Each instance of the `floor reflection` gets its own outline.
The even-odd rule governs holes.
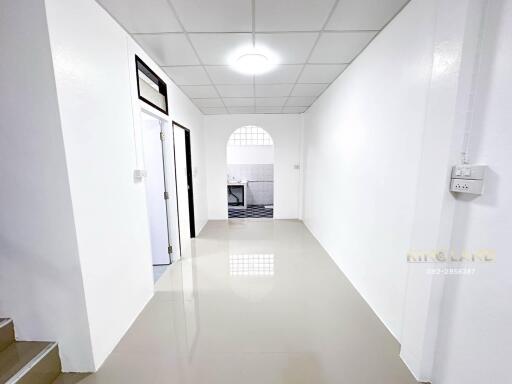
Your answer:
[[[270,276],[274,275],[274,254],[242,254],[240,255],[230,255],[229,258],[230,275],[235,276]]]
[[[184,310],[185,324],[187,340],[187,345],[189,353],[189,356],[192,356],[198,332],[198,324],[197,315],[198,317],[195,283],[196,282],[194,270],[194,265],[191,258],[183,259],[181,263],[180,263],[182,279],[182,286]]]
[[[297,221],[266,221],[209,222],[181,260],[169,267],[155,285],[155,294],[111,355],[97,373],[86,378],[82,383],[91,384],[242,384],[375,384],[410,384],[416,383],[399,357],[399,345],[341,272],[303,225]]]

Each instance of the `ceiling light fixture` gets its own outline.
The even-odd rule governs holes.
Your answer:
[[[258,75],[269,71],[275,68],[277,64],[277,60],[273,54],[267,51],[261,49],[251,48],[250,49],[240,50],[232,56],[231,63],[232,68],[241,73],[249,75]]]

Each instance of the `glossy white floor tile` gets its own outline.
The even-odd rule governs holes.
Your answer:
[[[164,273],[168,267],[168,265],[154,265],[153,268],[153,279],[155,283],[157,282]]]
[[[208,384],[297,384],[348,383],[410,384],[416,382],[399,357],[399,345],[304,226],[299,221],[239,221],[209,222],[197,239],[193,241],[187,257],[169,267],[157,283],[155,295],[101,369],[83,383]]]

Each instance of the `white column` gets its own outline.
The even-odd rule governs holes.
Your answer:
[[[455,198],[449,191],[451,166],[459,161],[464,135],[471,110],[471,95],[476,67],[479,37],[483,10],[487,0],[438,1],[437,19],[434,36],[432,75],[425,121],[421,162],[420,166],[414,224],[411,240],[411,251],[424,252],[450,251],[451,246],[452,227],[454,218]],[[429,264],[419,263],[410,263],[406,290],[401,341],[401,357],[419,381],[430,381],[434,362],[438,328],[440,321],[445,277],[441,275],[429,274],[429,268],[444,268],[442,263]]]

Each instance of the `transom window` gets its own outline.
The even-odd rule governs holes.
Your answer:
[[[136,63],[137,86],[139,99],[150,105],[163,113],[168,114],[168,109],[167,90],[166,83],[156,75],[157,74],[136,55],[135,57]]]
[[[230,146],[269,146],[273,145],[273,141],[270,135],[263,129],[259,127],[255,126],[245,126],[240,128],[233,132],[229,139],[228,144]]]

